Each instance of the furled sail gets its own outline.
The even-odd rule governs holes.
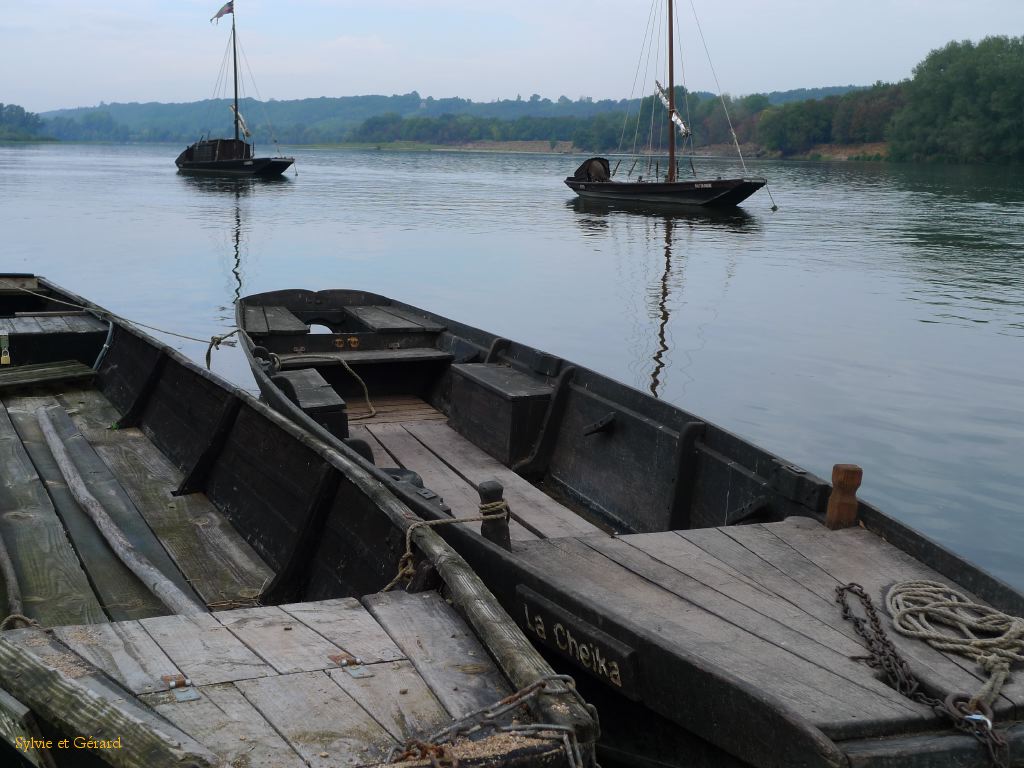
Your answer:
[[[671,120],[678,128],[681,136],[685,138],[691,135],[691,131],[675,110],[671,110]],[[669,102],[666,89],[656,79],[657,94],[666,109],[669,109]]]
[[[252,135],[248,128],[244,119],[240,111],[239,112],[233,104],[228,106],[237,117],[239,125],[244,136],[248,138]]]

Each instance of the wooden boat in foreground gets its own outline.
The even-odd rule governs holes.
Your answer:
[[[284,290],[243,297],[236,314],[256,380],[268,403],[363,466],[424,517],[474,516],[480,502],[507,501],[512,520],[437,529],[463,555],[536,644],[565,669],[582,672],[581,690],[601,711],[604,754],[635,766],[686,765],[831,766],[984,766],[989,764],[984,722],[957,720],[965,734],[931,706],[898,693],[866,661],[865,643],[836,602],[836,587],[857,581],[877,603],[893,583],[924,579],[951,585],[1002,611],[1024,615],[1023,595],[846,491],[833,495],[829,483],[707,421],[554,355],[375,294],[353,290]],[[975,662],[897,633],[883,608],[879,625],[929,696],[977,692],[989,677]],[[992,703],[996,734],[1007,740],[1016,766],[1024,753],[1024,678],[1014,671]],[[695,736],[736,758],[709,753]]]
[[[255,400],[94,305],[34,276],[4,275],[0,277],[0,438],[4,475],[0,488],[0,571],[4,584],[0,631],[0,756],[11,765],[16,754],[31,765],[250,766],[428,765],[456,759],[461,766],[589,766],[597,727],[567,678],[557,677],[458,554],[361,466]],[[409,578],[394,580],[401,564]]]

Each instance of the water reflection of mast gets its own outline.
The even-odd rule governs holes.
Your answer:
[[[658,307],[659,324],[657,337],[658,341],[658,348],[653,357],[654,367],[651,376],[650,391],[654,397],[659,397],[658,389],[661,385],[660,375],[665,366],[664,356],[668,349],[666,330],[669,319],[668,303],[669,295],[669,283],[671,275],[671,254],[672,218],[665,217],[665,237],[664,241],[665,265],[661,280]]]
[[[240,203],[241,191],[237,185],[235,191],[235,216],[234,239],[234,260],[231,270],[235,280],[233,303],[237,303],[240,298],[242,290],[241,261],[241,251],[240,247],[241,229],[241,218]]]

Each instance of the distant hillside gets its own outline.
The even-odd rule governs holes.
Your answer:
[[[765,94],[770,104],[775,105],[811,100],[820,100],[834,96],[842,96],[852,91],[863,90],[869,86],[845,85],[847,86],[834,86],[815,88],[803,88],[785,91],[775,91]]]
[[[415,91],[408,94],[387,96],[373,95],[260,102],[250,98],[241,100],[240,109],[259,143],[271,141],[271,126],[277,139],[284,144],[334,143],[349,140],[368,119],[396,115],[404,119],[461,116],[490,120],[513,121],[530,118],[560,118],[585,119],[613,113],[636,112],[641,100],[595,100],[585,97],[573,101],[564,96],[553,100],[534,94],[529,97],[478,103],[468,99],[422,97]],[[231,129],[231,116],[228,100],[207,100],[191,103],[116,103],[43,112],[46,132],[57,138],[69,140],[93,140],[191,142],[201,135],[223,135]],[[701,92],[692,94],[702,101],[712,94]],[[773,97],[785,100],[790,92],[777,92]]]

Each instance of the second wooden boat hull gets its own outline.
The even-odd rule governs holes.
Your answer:
[[[282,175],[294,162],[293,158],[250,158],[243,159],[200,161],[179,161],[177,165],[180,173],[204,175],[243,177],[274,177]]]
[[[767,180],[759,177],[677,182],[606,182],[582,181],[569,176],[564,183],[582,198],[598,200],[692,207],[719,208],[735,207],[766,185]]]
[[[476,570],[531,639],[574,672],[584,671],[607,695],[601,719],[619,724],[617,749],[640,765],[671,764],[688,749],[679,735],[685,729],[751,765],[843,766],[937,765],[984,764],[984,747],[878,681],[870,668],[850,661],[864,652],[834,603],[835,585],[859,580],[876,595],[893,582],[913,578],[948,579],[1004,611],[1024,613],[1024,596],[865,503],[858,510],[861,527],[832,532],[821,525],[831,488],[823,480],[703,419],[556,356],[382,296],[355,290],[284,290],[244,298],[238,305],[238,322],[257,383],[270,405],[351,456],[373,454],[375,477],[424,516],[439,516],[439,508],[423,506],[440,495],[456,517],[479,515],[476,497],[492,477],[502,483],[512,513],[505,536],[462,524],[437,529]],[[338,396],[335,406],[352,414],[334,435],[321,397],[325,388]],[[659,718],[667,722],[665,740],[628,738]],[[1013,722],[1021,691],[1008,691],[997,717]],[[927,657],[950,678],[964,678],[964,670],[949,659]],[[381,466],[420,472],[425,489]],[[348,368],[358,372],[376,404],[376,414],[365,407],[363,390]],[[913,659],[923,652],[895,638]],[[281,386],[307,376],[306,389]],[[326,325],[333,333],[309,333],[311,325]]]

